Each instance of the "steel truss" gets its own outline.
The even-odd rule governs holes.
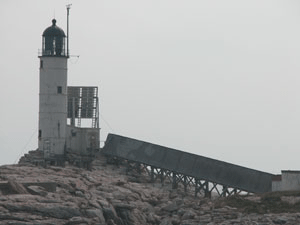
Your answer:
[[[180,186],[183,186],[185,194],[189,190],[194,189],[194,195],[196,198],[198,194],[207,198],[211,198],[211,194],[214,190],[220,197],[227,197],[243,193],[244,194],[250,194],[249,192],[233,187],[231,187],[213,182],[208,180],[190,176],[183,174],[179,173],[176,171],[172,171],[162,168],[155,167],[144,163],[129,160],[117,157],[110,157],[109,160],[111,163],[120,164],[125,164],[126,168],[126,172],[133,170],[137,171],[140,175],[144,170],[150,178],[150,182],[153,183],[159,181],[161,182],[162,186],[164,186],[166,180],[172,184],[172,189],[176,189]]]

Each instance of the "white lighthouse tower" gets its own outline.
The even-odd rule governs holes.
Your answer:
[[[38,142],[39,150],[43,151],[45,160],[52,162],[59,163],[64,161],[64,153],[66,149],[66,143],[67,111],[67,67],[68,55],[65,42],[66,36],[63,30],[56,25],[56,20],[52,19],[52,25],[43,32],[42,49],[40,56],[40,71],[39,108],[39,140]]]

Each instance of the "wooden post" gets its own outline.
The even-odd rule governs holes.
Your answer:
[[[175,172],[171,172],[173,173],[173,177],[172,175],[173,179],[172,182],[173,180],[172,185],[172,189],[176,189],[177,187],[176,177],[176,173]]]
[[[162,185],[163,187],[164,185],[164,171],[162,168],[160,171],[160,178]]]
[[[187,178],[188,177],[184,176],[184,188],[185,194],[187,191]]]
[[[226,197],[227,189],[228,191],[227,186],[223,185],[222,193],[222,197]]]
[[[153,184],[154,180],[154,167],[151,166],[151,181]]]
[[[195,179],[195,197],[197,197],[198,190],[198,186],[199,180],[197,179]]]
[[[204,185],[204,190],[206,199],[207,198],[211,198],[211,192],[209,190],[209,183],[207,180]]]

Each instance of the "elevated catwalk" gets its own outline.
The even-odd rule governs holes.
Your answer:
[[[272,178],[274,175],[217,160],[165,147],[134,139],[113,134],[109,134],[106,141],[103,149],[103,153],[111,157],[126,160],[139,166],[142,165],[146,168],[150,168],[149,174],[153,180],[159,176],[161,180],[165,176],[171,177],[174,189],[180,181],[185,186],[195,185],[195,196],[199,191],[204,191],[205,195],[209,195],[214,188],[220,195],[225,196],[243,191],[251,193],[263,193],[272,191]],[[222,187],[221,192],[216,186]]]

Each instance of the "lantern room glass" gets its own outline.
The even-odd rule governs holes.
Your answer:
[[[43,37],[42,50],[42,55],[45,56],[62,56],[64,57],[68,55],[66,55],[65,42],[65,37],[59,36],[45,36]]]

